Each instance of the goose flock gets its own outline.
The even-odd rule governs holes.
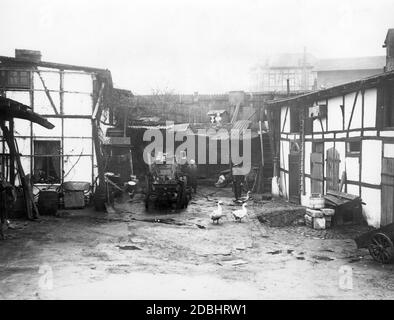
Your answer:
[[[233,215],[235,221],[238,222],[242,222],[242,219],[246,217],[248,213],[246,206],[247,206],[247,202],[250,198],[250,192],[249,190],[247,194],[245,197],[238,199],[237,203],[241,202],[242,204],[242,208],[237,210],[233,210],[232,213],[232,217]],[[226,213],[223,212],[223,208],[222,206],[223,202],[219,200],[217,203],[217,208],[213,210],[210,214],[210,217],[213,223],[219,224],[221,218],[225,217]]]

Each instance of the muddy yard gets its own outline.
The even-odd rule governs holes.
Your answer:
[[[381,299],[394,298],[393,265],[380,265],[374,262],[366,250],[357,250],[353,238],[358,234],[365,231],[365,227],[350,227],[321,231],[313,230],[301,225],[291,225],[283,227],[270,227],[268,223],[260,222],[256,217],[262,213],[289,207],[286,203],[279,201],[250,201],[248,209],[249,216],[240,223],[234,222],[230,212],[239,208],[233,205],[230,189],[203,188],[199,190],[187,209],[182,211],[145,211],[142,197],[138,196],[132,201],[123,201],[116,204],[117,214],[96,213],[93,209],[59,211],[57,216],[41,218],[39,222],[14,220],[7,232],[7,239],[0,242],[0,298],[5,299],[260,299],[350,299]],[[224,209],[227,214],[218,225],[212,224],[209,215],[220,198],[224,203]],[[343,276],[350,276],[344,283]]]

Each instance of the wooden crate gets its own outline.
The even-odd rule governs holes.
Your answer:
[[[64,194],[64,208],[66,209],[70,209],[83,208],[85,205],[84,196],[84,192],[82,191],[65,191]]]

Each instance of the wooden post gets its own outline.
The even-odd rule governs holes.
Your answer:
[[[103,99],[103,95],[105,86],[105,83],[103,82],[100,89],[95,106],[91,121],[92,125],[92,133],[95,150],[97,162],[98,170],[99,182],[99,186],[104,186],[105,179],[104,178],[104,172],[105,168],[102,153],[99,134],[99,126],[98,124],[100,120],[102,110],[101,103]]]
[[[15,171],[15,155],[10,149],[10,184],[15,185],[15,176],[16,178]],[[11,118],[9,121],[9,137],[10,141],[14,142],[14,120]]]
[[[259,170],[258,179],[257,191],[263,193],[264,193],[264,155],[263,142],[262,127],[261,120],[259,120],[259,133],[260,139],[261,157],[261,166]]]
[[[35,205],[34,198],[32,193],[30,184],[29,179],[25,176],[18,151],[14,140],[12,140],[9,129],[5,126],[4,122],[0,122],[1,131],[2,130],[10,151],[10,154],[14,154],[17,165],[20,178],[23,189],[26,206],[27,213],[27,217],[30,219],[39,218],[39,212],[37,206]]]

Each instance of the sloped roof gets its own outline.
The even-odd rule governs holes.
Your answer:
[[[322,59],[318,60],[314,70],[319,71],[327,71],[350,70],[364,70],[379,69],[383,70],[383,68],[386,64],[386,56],[370,56],[368,57],[342,58],[326,59]]]
[[[23,59],[19,59],[14,57],[0,56],[0,64],[12,66],[14,65],[19,66],[34,67],[55,68],[53,69],[67,70],[82,71],[86,72],[95,73],[101,78],[106,80],[112,92],[113,87],[112,76],[110,70],[106,69],[91,67],[75,65],[59,63],[50,62],[42,61],[27,61]]]
[[[328,88],[327,89],[319,90],[289,98],[267,101],[267,106],[272,107],[291,106],[296,105],[300,103],[307,103],[316,100],[321,100],[329,98],[338,95],[346,94],[362,88],[370,88],[378,85],[381,81],[394,79],[394,69],[393,71],[385,72],[369,77],[339,85]]]
[[[394,28],[390,28],[392,29],[388,29],[388,30],[384,43],[383,47],[386,47],[387,45],[387,41],[388,43],[389,37],[390,37],[394,38]]]

